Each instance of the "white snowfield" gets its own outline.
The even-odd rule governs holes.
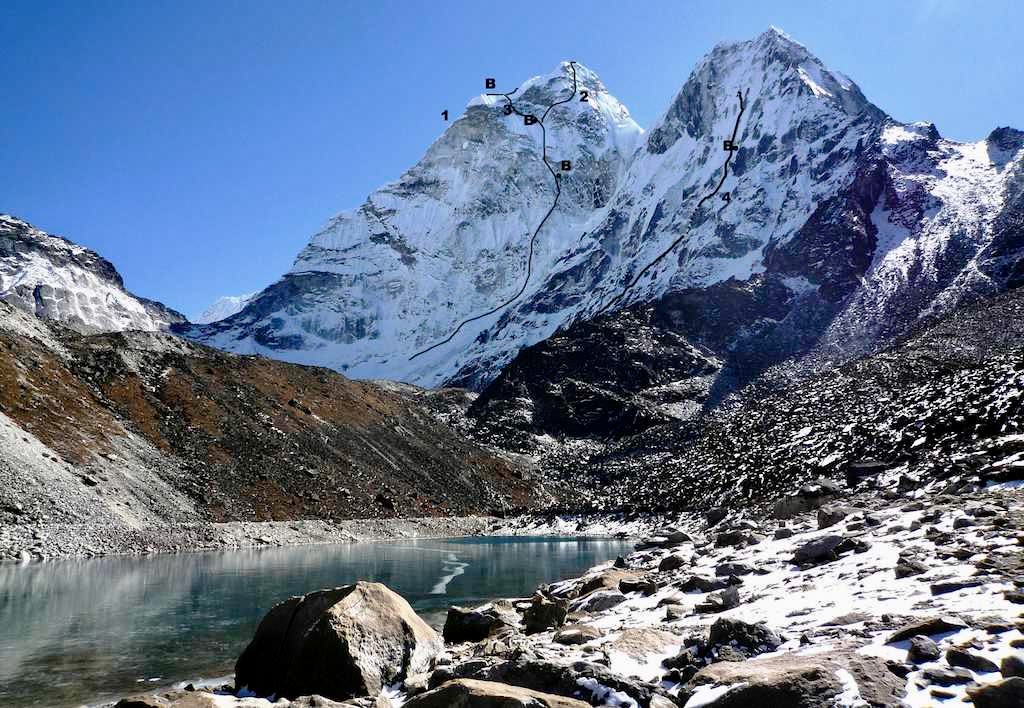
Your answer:
[[[986,143],[964,145],[939,139],[935,147],[899,148],[929,135],[925,124],[899,124],[870,103],[851,80],[826,68],[802,46],[774,28],[751,41],[719,45],[700,62],[662,117],[645,134],[589,68],[576,63],[577,89],[588,93],[551,109],[544,124],[550,165],[571,159],[557,207],[537,236],[528,287],[512,305],[464,326],[451,341],[413,359],[414,354],[446,338],[463,321],[487,311],[514,295],[526,280],[531,236],[554,200],[554,181],[541,159],[542,129],[504,111],[505,98],[479,95],[402,178],[375,191],[361,207],[335,216],[298,256],[291,271],[228,321],[193,329],[189,336],[225,349],[334,368],[356,378],[385,378],[434,387],[454,378],[484,384],[521,350],[575,321],[593,316],[648,264],[682,236],[682,242],[632,289],[616,306],[652,300],[670,290],[706,287],[729,280],[745,281],[766,272],[768,251],[791,241],[823,202],[850,189],[865,150],[886,155],[896,189],[919,189],[929,202],[911,224],[892,212],[884,194],[871,218],[879,233],[874,262],[845,319],[839,318],[832,337],[861,336],[887,315],[891,301],[928,274],[928,265],[943,255],[952,235],[969,230],[975,255],[982,252],[1021,154],[996,155]],[[571,69],[565,62],[554,73],[528,80],[511,94],[519,112],[537,114],[572,93]],[[717,199],[695,213],[696,204],[718,184],[726,156],[722,140],[730,136],[739,110],[738,92],[747,100],[737,140],[741,149],[722,188],[734,197],[727,207]],[[954,304],[962,290],[981,287],[976,266],[971,262],[932,295],[935,310]],[[821,285],[787,272],[801,297]],[[921,154],[935,161],[922,169]]]
[[[23,310],[45,318],[56,320],[84,332],[136,330],[154,331],[167,329],[170,324],[184,321],[183,317],[159,304],[139,298],[126,290],[116,270],[93,251],[47,233],[9,215],[0,214],[0,298]]]

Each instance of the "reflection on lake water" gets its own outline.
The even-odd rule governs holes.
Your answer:
[[[449,604],[476,604],[493,598],[529,595],[538,584],[578,575],[589,567],[629,550],[629,542],[611,539],[477,538],[369,543],[142,557],[120,557],[26,565],[0,564],[0,706],[73,706],[111,698],[182,680],[232,674],[234,662],[268,608],[288,596],[363,580],[381,581],[404,596],[426,620],[439,627]]]

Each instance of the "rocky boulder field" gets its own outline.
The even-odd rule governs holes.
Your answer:
[[[514,708],[605,706],[652,708],[957,706],[999,708],[1024,705],[1024,508],[1015,481],[951,491],[940,486],[851,492],[825,479],[794,490],[767,513],[713,511],[705,516],[683,515],[636,544],[636,551],[592,569],[582,577],[539,587],[533,597],[499,600],[477,608],[452,607],[440,636],[413,613],[406,601],[380,584],[363,583],[288,599],[271,610],[237,664],[235,685],[196,687],[124,699],[116,708],[236,706],[328,706]]]

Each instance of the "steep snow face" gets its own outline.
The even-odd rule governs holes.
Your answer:
[[[111,263],[90,250],[35,228],[26,222],[11,216],[0,214],[0,298],[29,313],[57,321],[85,333],[108,331],[139,330],[164,330],[172,324],[186,322],[184,316],[158,303],[136,296],[125,290],[121,276]]]
[[[906,304],[905,290],[884,286],[903,269],[918,273],[956,253],[959,267],[936,267],[928,303],[912,312],[915,317],[958,302],[965,290],[997,289],[1020,277],[1019,237],[1006,237],[1020,220],[1022,192],[1015,130],[974,146],[941,141],[928,124],[898,124],[872,105],[850,79],[827,68],[802,46],[774,28],[750,41],[719,45],[703,59],[646,136],[590,70],[576,64],[578,89],[589,91],[587,103],[574,98],[549,110],[543,131],[504,111],[504,97],[479,96],[405,176],[375,192],[360,209],[337,216],[303,249],[290,273],[256,297],[242,312],[218,324],[188,329],[187,335],[230,350],[329,366],[356,377],[397,379],[434,387],[447,381],[482,388],[523,348],[598,313],[681,293],[698,293],[705,320],[724,307],[719,294],[740,284],[764,308],[734,321],[723,346],[761,339],[774,327],[777,339],[817,341],[827,328],[837,344],[850,337],[873,342]],[[553,74],[528,80],[513,95],[518,112],[539,114],[571,95],[571,67],[566,64]],[[928,206],[890,220],[902,184],[944,207],[933,214]],[[555,180],[540,157],[545,136],[549,163],[572,159],[573,171],[562,174],[559,204],[545,221],[556,194]],[[795,309],[798,302],[816,318],[809,330]],[[736,150],[731,155],[722,144],[736,129]],[[904,287],[916,288],[921,281],[915,274]],[[844,321],[868,330],[855,333]]]
[[[192,322],[196,324],[207,324],[220,321],[229,317],[241,311],[254,297],[258,293],[250,293],[237,296],[223,296],[219,298],[206,308],[199,316],[192,319]]]
[[[803,47],[774,29],[751,41],[719,45],[700,62],[635,156],[607,208],[594,213],[584,229],[588,234],[562,258],[533,297],[525,298],[486,335],[486,342],[472,344],[464,354],[453,349],[460,366],[457,380],[474,386],[485,382],[524,344],[543,339],[565,323],[588,319],[613,302],[616,309],[657,298],[667,292],[710,287],[732,280],[745,281],[771,273],[807,290],[842,280],[849,287],[858,265],[845,256],[847,242],[828,245],[828,251],[840,253],[839,261],[819,270],[786,253],[807,251],[800,235],[821,204],[833,200],[857,181],[864,144],[871,142],[885,117],[850,80],[829,71]],[[738,120],[736,150],[723,183],[722,177],[727,155],[723,141],[731,137]],[[720,194],[728,192],[732,201],[725,203]]]
[[[448,336],[462,321],[494,308],[520,291],[530,272],[526,293],[535,292],[557,261],[576,246],[590,216],[609,202],[643,133],[594,73],[582,65],[563,63],[554,73],[529,80],[510,93],[516,112],[544,117],[543,124],[528,125],[518,113],[506,114],[507,101],[502,96],[478,96],[402,178],[375,191],[359,209],[337,215],[300,253],[290,273],[255,298],[240,314],[218,325],[188,330],[189,335],[231,351],[263,354],[296,362],[326,365],[361,378],[389,378],[437,385],[454,372],[452,358],[497,321],[503,309],[467,325],[452,342],[412,361],[409,357]],[[555,209],[556,185],[552,170],[560,176],[560,193]],[[562,172],[561,160],[571,160],[572,170]],[[545,140],[550,171],[542,158]]]

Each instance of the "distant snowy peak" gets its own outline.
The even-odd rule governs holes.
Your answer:
[[[242,310],[258,293],[254,292],[237,296],[224,296],[217,299],[198,316],[192,319],[193,324],[207,324],[220,321],[229,318]]]
[[[94,252],[58,236],[51,235],[13,216],[0,213],[0,299],[37,316],[55,320],[85,333],[130,330],[163,330],[174,324],[186,322],[185,317],[159,303],[133,295],[125,289],[121,276],[111,263]]]

